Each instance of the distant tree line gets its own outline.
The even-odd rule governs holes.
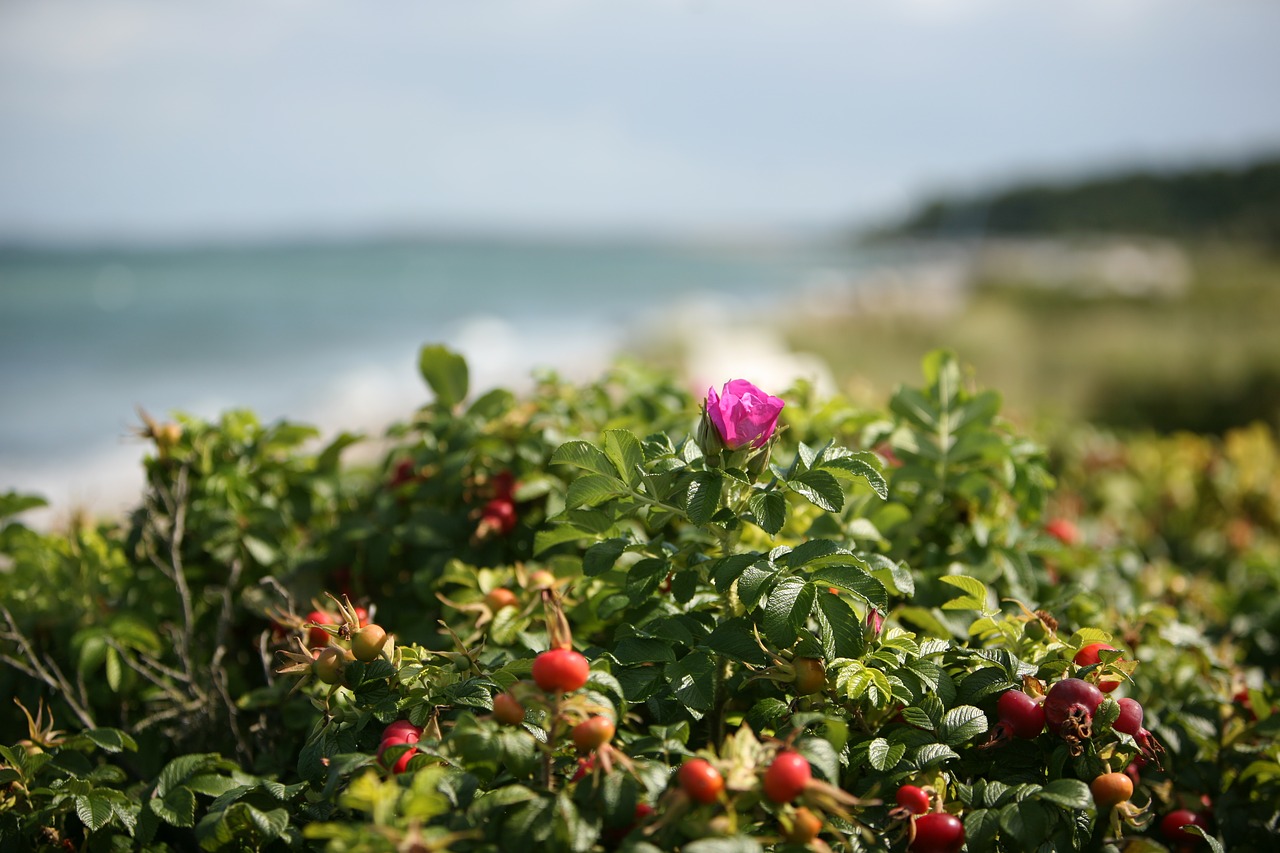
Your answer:
[[[1165,173],[1138,171],[1065,184],[1027,184],[973,197],[933,199],[900,224],[882,232],[880,236],[949,237],[1091,234],[1142,234],[1194,239],[1207,238],[1240,239],[1280,249],[1280,157],[1237,168],[1207,168]]]

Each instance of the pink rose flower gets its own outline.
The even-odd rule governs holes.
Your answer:
[[[719,395],[714,388],[709,388],[706,404],[707,414],[727,449],[736,450],[749,446],[756,449],[762,446],[774,435],[778,417],[785,404],[782,399],[768,395],[749,381],[740,379],[727,382]]]
[[[877,608],[872,607],[868,610],[865,621],[866,627],[873,638],[879,635],[884,622],[884,617]]]

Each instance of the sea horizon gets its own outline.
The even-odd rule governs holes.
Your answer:
[[[345,430],[375,432],[430,400],[417,369],[417,352],[424,343],[445,343],[467,356],[475,389],[527,386],[535,369],[551,369],[579,382],[597,375],[648,330],[771,316],[783,305],[816,288],[853,286],[870,269],[902,259],[901,250],[875,250],[836,240],[658,239],[641,235],[536,238],[527,235],[414,238],[393,235],[356,241],[189,247],[0,247],[0,393],[7,402],[0,416],[0,490],[38,493],[51,502],[46,517],[81,507],[108,514],[125,510],[141,495],[141,459],[148,448],[135,435],[138,407],[161,419],[179,410],[208,420],[231,408],[251,408],[266,422],[284,419],[315,425],[326,436]]]

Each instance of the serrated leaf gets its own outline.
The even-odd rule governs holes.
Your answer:
[[[1042,804],[1033,799],[1009,804],[1000,810],[1000,823],[1003,831],[1016,840],[1022,849],[1035,849],[1046,840],[1051,822],[1051,816]]]
[[[1059,779],[1048,783],[1037,794],[1038,798],[1051,802],[1066,809],[1085,809],[1093,806],[1093,801],[1089,786],[1082,781],[1073,779]]]
[[[537,556],[555,546],[585,538],[592,538],[590,534],[574,526],[565,524],[540,530],[535,534],[534,547],[534,555]]]
[[[550,463],[572,465],[611,478],[617,478],[620,473],[617,468],[605,453],[591,443],[580,440],[571,440],[563,443],[553,452]]]
[[[803,628],[811,613],[815,595],[814,586],[803,580],[795,577],[785,579],[770,592],[766,606],[763,622],[764,631],[769,640],[781,648],[787,648],[796,642],[798,631]]]
[[[831,586],[859,596],[883,612],[888,610],[888,594],[883,584],[863,569],[855,565],[829,565],[815,571],[810,577],[813,583],[819,586]]]
[[[419,362],[419,370],[424,379],[435,394],[437,401],[447,407],[453,407],[467,397],[469,383],[468,365],[462,356],[441,345],[425,345],[420,349]]]
[[[969,810],[964,816],[964,827],[966,843],[970,845],[972,849],[981,850],[994,849],[994,840],[1000,829],[999,812],[989,809]]]
[[[112,728],[87,729],[80,734],[105,751],[112,753],[117,753],[124,750],[137,751],[137,745],[132,736],[120,730]]]
[[[899,595],[911,598],[915,593],[915,583],[914,576],[908,568],[900,563],[895,562],[880,554],[868,554],[865,558],[869,568],[875,577],[883,582],[887,581]]]
[[[915,750],[911,758],[912,763],[916,768],[921,770],[942,764],[948,761],[959,759],[958,754],[946,744],[936,743],[923,745]]]
[[[594,506],[624,494],[626,490],[625,485],[614,477],[597,474],[587,474],[576,479],[570,483],[565,499],[566,509],[574,509],[581,506]]]
[[[180,785],[194,774],[206,772],[216,768],[222,757],[215,753],[182,755],[170,761],[162,770],[157,779],[155,792],[156,796],[163,798],[171,789]]]
[[[110,801],[92,792],[86,795],[73,796],[76,814],[83,825],[91,832],[95,832],[101,829],[110,821],[114,814],[114,810]]]
[[[594,577],[604,574],[612,569],[618,558],[626,549],[628,542],[623,538],[611,538],[593,545],[583,554],[583,574],[588,577]]]
[[[912,706],[907,706],[900,712],[904,721],[908,724],[927,731],[934,732],[937,727],[934,720],[926,710],[920,707]]]
[[[714,691],[714,673],[715,665],[713,659],[703,651],[693,651],[677,662],[666,667],[664,675],[679,700],[692,710],[705,712],[712,708]]]
[[[901,743],[891,743],[884,738],[878,737],[871,741],[868,748],[868,758],[873,768],[882,772],[887,772],[896,767],[903,757],[906,750],[905,745]]]
[[[828,512],[838,512],[843,508],[845,499],[840,484],[833,475],[822,469],[806,471],[785,482],[788,487],[816,506]]]
[[[154,797],[148,801],[151,809],[156,815],[170,825],[182,827],[190,827],[194,825],[195,819],[196,798],[194,792],[184,786],[179,786],[170,789],[167,793],[162,796]]]
[[[972,706],[963,705],[950,710],[944,715],[939,728],[939,735],[943,742],[951,746],[956,746],[978,735],[986,732],[988,728],[987,719],[981,709]]]
[[[1203,827],[1194,824],[1190,824],[1183,827],[1184,831],[1197,835],[1204,839],[1209,845],[1212,853],[1225,853],[1225,849],[1222,843],[1218,839],[1207,832]]]
[[[643,663],[673,663],[676,659],[674,651],[670,644],[660,639],[640,637],[625,637],[618,641],[615,648],[614,655],[619,664],[628,665]]]
[[[786,501],[782,494],[776,491],[755,491],[748,500],[748,506],[758,526],[771,535],[776,535],[782,528],[786,521]]]
[[[719,623],[706,640],[705,645],[714,652],[738,661],[761,667],[767,663],[766,655],[756,640],[751,628],[751,621],[743,617],[735,617]]]
[[[942,610],[962,609],[971,610],[986,610],[988,594],[986,586],[976,578],[960,575],[943,575],[938,579],[942,582],[960,589],[964,594],[943,604]]]
[[[839,596],[830,594],[828,590],[820,590],[816,596],[820,621],[821,637],[826,655],[830,659],[842,658],[859,659],[866,653],[866,646],[862,622],[850,605]]]
[[[992,695],[1003,692],[1007,689],[1017,686],[1016,682],[1010,679],[1005,670],[997,667],[985,667],[967,674],[960,683],[957,693],[958,699],[965,704],[973,704],[981,701]]]
[[[828,470],[832,472],[838,477],[851,480],[861,479],[866,481],[881,499],[887,499],[888,495],[887,483],[879,470],[861,459],[849,457],[828,460],[820,464],[820,470]]]
[[[690,479],[686,492],[686,511],[691,522],[700,525],[708,522],[719,507],[723,481],[723,475],[717,471],[703,471],[696,474]]]
[[[624,481],[635,487],[641,482],[644,456],[639,440],[629,431],[622,429],[604,430],[603,437],[604,452]]]
[[[738,553],[717,560],[709,565],[709,571],[718,592],[723,593],[727,592],[733,583],[747,568],[760,559],[760,555],[756,553]]]

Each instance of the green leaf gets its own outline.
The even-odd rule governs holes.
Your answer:
[[[709,565],[709,571],[716,587],[717,591],[723,594],[729,590],[735,580],[749,567],[762,557],[757,553],[738,553],[717,560]]]
[[[1087,809],[1093,805],[1093,799],[1088,785],[1082,781],[1073,779],[1058,779],[1047,784],[1037,794],[1039,799],[1046,800],[1066,809]]]
[[[157,780],[155,792],[156,796],[163,798],[172,789],[180,785],[193,775],[210,771],[217,768],[222,757],[215,753],[183,755],[173,759],[163,768]]]
[[[344,431],[334,438],[316,458],[316,468],[321,471],[331,472],[338,468],[342,453],[346,448],[363,440],[363,435]]]
[[[909,706],[900,711],[904,721],[913,726],[931,732],[936,730],[938,726],[933,719],[925,709],[914,706]]]
[[[615,478],[599,474],[588,474],[574,480],[569,486],[565,500],[566,508],[573,509],[582,506],[594,506],[625,493],[626,489],[624,484]]]
[[[515,397],[510,391],[500,388],[496,388],[487,392],[472,403],[466,412],[469,416],[486,420],[492,420],[498,418],[515,404]]]
[[[947,745],[940,743],[924,744],[915,751],[911,759],[913,764],[920,771],[949,761],[958,759],[959,755]]]
[[[838,512],[843,508],[845,498],[839,483],[833,475],[824,470],[819,469],[804,472],[785,482],[788,487],[805,498],[811,503],[828,512]]]
[[[105,751],[112,753],[116,753],[126,750],[137,751],[137,744],[133,737],[123,731],[113,728],[88,729],[80,734]]]
[[[854,564],[826,566],[811,574],[811,581],[816,585],[834,587],[859,596],[883,612],[888,610],[888,594],[883,584],[863,569]]]
[[[832,595],[829,591],[819,588],[816,598],[821,638],[826,656],[830,659],[842,658],[859,659],[866,653],[866,647],[862,622],[858,615],[847,602],[837,595]]]
[[[686,494],[686,510],[691,523],[702,525],[708,522],[719,507],[723,476],[719,471],[706,471],[695,474],[690,480]]]
[[[786,648],[795,643],[799,632],[805,625],[812,610],[816,591],[812,585],[802,579],[791,577],[780,582],[769,595],[763,621],[764,631],[769,640],[781,648]]]
[[[786,501],[783,495],[776,490],[753,492],[748,501],[748,506],[756,524],[763,530],[771,535],[776,535],[782,528],[786,520]]]
[[[551,464],[567,464],[612,478],[617,478],[620,472],[607,455],[598,448],[586,441],[572,440],[562,444],[556,449],[551,458]]]
[[[829,460],[821,463],[820,470],[830,470],[835,476],[850,480],[861,479],[865,480],[882,500],[888,498],[888,488],[887,483],[880,471],[862,459],[851,457],[844,457]]]
[[[962,609],[967,610],[985,610],[987,606],[988,593],[985,585],[975,578],[959,575],[943,575],[938,579],[942,582],[960,589],[964,594],[943,604],[941,609],[946,610]]]
[[[641,483],[644,461],[644,454],[638,439],[629,431],[621,429],[610,429],[603,432],[604,452],[626,483],[634,487]]]
[[[258,565],[268,567],[275,563],[277,559],[277,551],[271,546],[259,538],[249,535],[243,537],[242,542],[249,554]]]
[[[922,430],[932,433],[937,429],[939,418],[939,413],[930,400],[918,389],[903,386],[890,400],[890,411]]]
[[[1042,804],[1033,799],[1028,799],[1005,806],[1000,812],[1000,821],[1003,832],[1016,839],[1021,849],[1034,850],[1047,840],[1052,819],[1049,813]]]
[[[1003,692],[1007,689],[1018,686],[1001,667],[985,667],[974,671],[964,677],[958,688],[957,694],[959,701],[965,704],[971,704],[979,702],[994,694]]]
[[[110,821],[114,814],[114,810],[110,801],[94,792],[88,794],[75,796],[73,799],[77,816],[83,825],[91,832],[95,832],[101,829]]]
[[[881,554],[867,554],[866,559],[869,568],[874,576],[883,583],[891,584],[898,594],[907,597],[914,597],[915,589],[914,577],[908,567],[893,561]]]
[[[187,827],[194,826],[195,818],[196,798],[194,793],[184,785],[170,789],[165,795],[154,797],[148,802],[153,812],[167,823],[174,826]]]
[[[676,657],[672,646],[668,643],[656,638],[632,637],[625,637],[618,641],[613,655],[620,665],[629,665],[643,663],[671,663],[675,661]]]
[[[591,538],[591,534],[585,532],[573,525],[564,524],[537,531],[534,541],[534,555],[537,556],[558,545],[579,540],[585,538]]]
[[[676,663],[666,666],[665,677],[679,700],[692,710],[704,712],[710,710],[713,705],[715,663],[711,656],[701,651],[693,651]]]
[[[868,759],[873,768],[882,772],[887,772],[896,767],[903,757],[906,750],[905,745],[901,743],[891,743],[884,738],[878,737],[872,740],[868,748]]]
[[[468,367],[464,358],[460,355],[441,345],[424,345],[420,351],[419,362],[420,373],[436,396],[437,401],[447,407],[455,406],[467,397],[469,381]]]
[[[114,648],[107,648],[105,660],[105,673],[108,686],[112,691],[118,693],[120,689],[122,676],[122,664],[119,652]]]
[[[1203,827],[1194,824],[1190,824],[1182,828],[1186,831],[1198,835],[1206,841],[1209,845],[1212,853],[1226,853],[1223,844],[1215,837],[1209,834]]]
[[[969,810],[964,817],[964,824],[965,838],[971,849],[980,850],[986,850],[995,849],[994,842],[1000,828],[999,812],[989,809]]]
[[[756,640],[751,628],[752,623],[746,617],[735,617],[719,623],[705,642],[706,646],[716,653],[738,661],[761,667],[767,663],[766,655]]]
[[[618,558],[625,550],[628,543],[625,538],[612,538],[593,545],[583,554],[583,574],[588,577],[595,577],[606,573],[612,569]]]
[[[41,497],[29,494],[22,494],[11,490],[0,496],[0,518],[6,518],[28,510],[48,506],[47,501]]]
[[[948,711],[943,717],[939,731],[939,735],[943,742],[951,746],[956,746],[974,737],[987,731],[988,725],[985,715],[978,707],[963,705]]]

